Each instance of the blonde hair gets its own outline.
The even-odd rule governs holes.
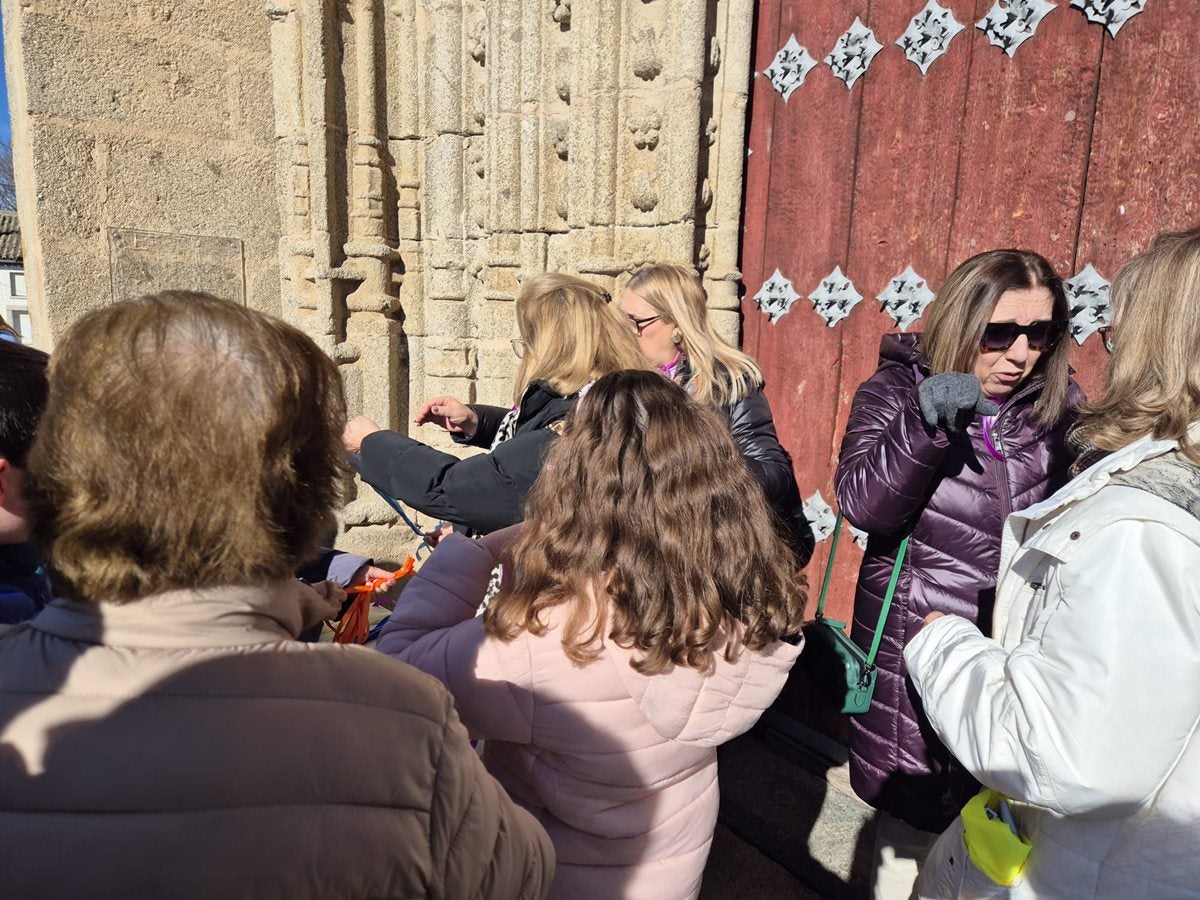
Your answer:
[[[1108,390],[1100,400],[1082,405],[1077,435],[1099,450],[1116,451],[1145,436],[1178,441],[1185,456],[1200,464],[1200,448],[1188,436],[1189,427],[1200,418],[1200,228],[1184,232],[1163,233],[1154,240],[1149,249],[1129,261],[1114,280],[1111,295],[1116,321]]]
[[[686,268],[663,264],[644,268],[636,272],[626,287],[637,294],[661,316],[679,331],[681,351],[687,356],[692,375],[687,387],[693,398],[700,402],[723,406],[737,402],[763,383],[762,373],[755,361],[716,333],[708,317],[707,300],[700,278]]]
[[[973,256],[956,267],[938,291],[926,314],[920,346],[932,373],[959,372],[971,373],[978,358],[984,331],[1001,296],[1009,291],[1045,287],[1053,298],[1053,320],[1065,322],[1070,316],[1061,278],[1045,258],[1033,252],[1017,250],[992,250]],[[1070,387],[1067,341],[1064,337],[1050,350],[1042,354],[1035,371],[1044,376],[1044,385],[1034,407],[1034,421],[1049,428],[1061,419],[1068,407]]]
[[[610,295],[596,284],[568,274],[546,273],[531,278],[524,286],[516,302],[516,319],[525,348],[514,387],[514,403],[518,403],[531,382],[542,380],[563,396],[570,396],[603,375],[624,369],[647,369],[648,365],[625,319],[613,306]]]

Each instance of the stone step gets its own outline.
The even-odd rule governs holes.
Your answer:
[[[869,876],[873,836],[873,812],[850,791],[843,747],[788,721],[769,717],[754,731],[720,748],[721,825],[709,862],[703,896],[712,900],[753,896],[856,898],[865,897]],[[758,892],[752,886],[759,883],[776,885],[772,891]]]

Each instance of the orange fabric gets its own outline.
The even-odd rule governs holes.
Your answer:
[[[382,578],[370,579],[362,585],[348,588],[346,593],[357,595],[338,623],[327,623],[334,629],[333,642],[338,643],[348,643],[361,644],[366,642],[370,630],[369,617],[372,594],[388,579]],[[415,565],[415,558],[410,555],[402,566],[390,576],[398,580],[413,573]]]

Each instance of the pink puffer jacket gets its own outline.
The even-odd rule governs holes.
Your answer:
[[[379,649],[441,679],[454,695],[460,716],[474,736],[485,738],[485,764],[515,800],[537,815],[555,845],[559,867],[549,896],[563,898],[688,898],[697,896],[718,813],[717,746],[749,729],[779,693],[801,648],[780,641],[759,652],[744,652],[734,664],[719,658],[711,674],[677,668],[666,674],[642,676],[629,665],[630,653],[607,642],[599,659],[581,668],[570,662],[561,646],[565,606],[552,611],[544,636],[525,633],[507,643],[486,635],[475,613],[497,560],[489,546],[454,535],[447,537],[405,591],[379,642]]]

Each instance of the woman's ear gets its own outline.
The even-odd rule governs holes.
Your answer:
[[[0,544],[25,542],[29,536],[29,528],[28,515],[23,488],[24,469],[13,465],[6,457],[0,457]]]
[[[19,477],[20,473],[5,457],[0,457],[0,509],[4,506],[5,498],[13,492],[12,484],[13,477]]]

